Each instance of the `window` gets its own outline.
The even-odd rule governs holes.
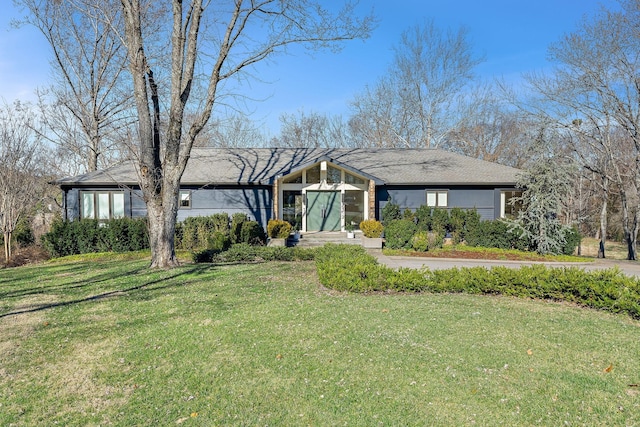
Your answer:
[[[328,165],[327,170],[327,183],[332,184],[341,182],[341,170],[338,169],[334,167]]]
[[[302,172],[298,172],[298,173],[292,175],[288,177],[283,180],[283,183],[302,183]]]
[[[427,206],[432,207],[448,207],[448,191],[427,191]]]
[[[307,170],[307,184],[320,184],[320,163],[318,163],[318,164],[308,169]]]
[[[351,190],[347,190],[344,195],[345,227],[351,225],[355,229],[359,229],[359,225],[362,220],[364,220],[365,200],[363,191]]]
[[[309,184],[319,184],[320,182],[320,164],[317,164],[306,171],[306,183]]]
[[[522,201],[517,199],[522,197],[522,191],[501,191],[500,210],[500,218],[513,218],[517,217],[518,213],[522,207]]]
[[[285,191],[283,193],[283,203],[282,207],[283,211],[283,220],[289,222],[296,230],[300,230],[302,227],[302,191]]]
[[[120,191],[82,191],[80,194],[81,207],[80,217],[83,219],[97,219],[101,221],[105,221],[110,219],[121,218],[125,216],[124,192]]]
[[[352,175],[345,172],[345,183],[350,184],[364,184],[364,180],[362,179]]]
[[[184,191],[180,191],[179,196],[179,209],[190,209],[191,207],[191,191],[186,190]]]

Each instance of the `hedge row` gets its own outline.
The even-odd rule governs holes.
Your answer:
[[[102,223],[96,220],[86,219],[75,221],[63,221],[59,219],[53,222],[50,232],[45,234],[42,239],[45,248],[51,256],[56,257],[78,254],[97,252],[122,252],[135,251],[149,248],[148,227],[145,219],[139,219],[121,218]]]
[[[515,233],[510,232],[508,223],[502,220],[481,220],[479,215],[475,209],[467,210],[456,208],[449,210],[422,206],[414,212],[408,209],[402,215],[398,206],[388,202],[382,212],[385,225],[385,246],[391,249],[411,249],[424,252],[442,246],[445,236],[451,237],[454,244],[464,242],[470,246],[505,249],[515,249],[529,251],[533,250],[529,241]],[[565,234],[566,241],[561,254],[572,255],[580,242],[581,238],[576,228],[572,228]]]
[[[245,262],[275,261],[300,261],[313,260],[316,252],[315,248],[281,247],[253,246],[246,243],[232,244],[227,250],[210,249],[193,252],[192,258],[194,262],[199,263],[222,262],[234,263]]]
[[[230,220],[228,213],[219,213],[209,216],[189,217],[176,225],[176,239],[175,243],[177,248],[194,251],[211,250],[223,250],[228,249],[230,245],[237,243],[247,243],[253,245],[263,245],[266,241],[266,235],[261,225],[255,221],[249,221],[246,214],[240,213],[233,214]]]
[[[627,314],[640,320],[640,279],[627,277],[617,269],[611,269],[594,272],[587,272],[578,268],[550,268],[542,265],[524,266],[519,269],[512,269],[505,267],[494,267],[490,269],[479,267],[443,270],[419,270],[404,268],[395,270],[377,263],[374,257],[366,253],[363,248],[350,245],[326,245],[317,251],[315,260],[320,281],[326,287],[342,291],[359,292],[386,291],[392,290],[402,292],[452,292],[476,294],[498,294],[528,298],[549,299],[561,301],[568,301],[588,307]]]

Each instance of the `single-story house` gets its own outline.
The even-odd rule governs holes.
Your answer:
[[[357,225],[363,219],[380,218],[382,209],[389,201],[414,210],[422,205],[450,209],[454,207],[477,210],[483,219],[496,219],[509,213],[509,199],[516,194],[516,176],[520,170],[438,149],[324,149],[302,148],[194,148],[181,182],[178,222],[190,216],[204,216],[222,212],[230,213],[243,212],[264,226],[270,218],[285,219],[302,231],[344,231],[347,224]],[[103,220],[120,217],[142,217],[147,214],[138,183],[136,162],[126,162],[111,168],[56,181],[64,193],[64,219],[92,218]]]

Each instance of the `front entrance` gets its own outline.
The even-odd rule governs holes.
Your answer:
[[[307,214],[306,223],[306,231],[340,231],[341,227],[341,193],[338,191],[306,191],[307,201],[306,209]]]

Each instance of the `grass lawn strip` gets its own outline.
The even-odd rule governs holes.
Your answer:
[[[640,418],[638,358],[640,323],[624,316],[582,309],[572,305],[501,297],[441,294],[355,295],[326,291],[318,285],[313,262],[224,266],[192,265],[169,271],[148,271],[147,261],[95,260],[4,270],[0,274],[0,425],[260,425],[464,425],[475,423],[482,425],[634,425]]]

